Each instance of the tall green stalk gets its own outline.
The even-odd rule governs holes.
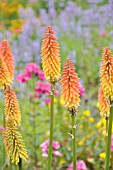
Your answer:
[[[108,135],[107,140],[106,151],[106,155],[105,166],[105,170],[109,170],[110,160],[110,156],[111,150],[110,152],[111,142],[112,129],[112,125],[113,113],[113,106],[111,106],[110,109],[109,123],[108,128]]]
[[[12,170],[12,166],[11,157],[10,160],[10,170]]]
[[[19,164],[19,170],[22,170],[22,159],[20,157]]]
[[[73,170],[76,170],[76,134],[75,121],[75,117],[76,116],[72,115],[72,143],[73,157]]]
[[[106,137],[108,134],[108,117],[106,117]]]
[[[48,159],[48,163],[47,170],[51,170],[51,166],[52,156],[52,148],[53,134],[53,124],[54,110],[54,86],[55,85],[51,84],[51,95],[50,110],[50,135],[49,144]]]

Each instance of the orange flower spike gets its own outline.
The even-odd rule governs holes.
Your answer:
[[[0,87],[5,88],[5,86],[12,84],[11,83],[11,81],[8,69],[6,65],[6,62],[5,64],[2,58],[1,54],[0,53]]]
[[[67,110],[68,109],[72,114],[76,115],[76,112],[79,105],[80,100],[79,87],[80,85],[78,76],[75,72],[75,68],[74,65],[71,60],[67,59],[65,63],[64,62],[64,67],[62,73],[61,82],[62,86],[61,86],[63,101],[64,99],[64,104]]]
[[[44,72],[46,78],[49,82],[53,83],[57,82],[60,76],[60,73],[61,67],[59,54],[60,50],[59,51],[59,46],[58,42],[56,42],[57,39],[54,34],[53,28],[50,26],[48,26],[45,33],[42,43],[41,53],[42,59],[42,64]]]
[[[6,40],[5,40],[1,42],[2,46],[1,49],[2,47],[2,53],[3,59],[7,66],[9,73],[11,81],[13,80],[14,74],[14,60],[11,50],[9,42]]]
[[[15,126],[19,126],[21,121],[21,117],[19,105],[17,100],[16,95],[12,88],[9,86],[8,85],[4,91],[4,109],[5,117],[6,127],[8,123],[8,122],[10,119],[14,121],[13,122]]]
[[[110,101],[106,98],[105,98],[101,85],[98,92],[98,100],[100,112],[101,116],[107,118],[105,117],[109,117],[110,107]]]
[[[102,87],[105,97],[109,98],[112,102],[113,98],[113,58],[112,51],[107,48],[109,47],[105,47],[102,52],[102,61],[103,59],[102,64],[100,70],[100,79]]]

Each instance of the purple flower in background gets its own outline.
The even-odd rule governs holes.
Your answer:
[[[48,157],[48,150],[49,144],[49,140],[44,141],[41,145],[40,145],[42,149],[42,156],[44,157]],[[53,140],[52,149],[53,147],[53,155],[56,156],[62,156],[62,155],[57,149],[61,148],[60,147],[60,146],[59,142]]]
[[[88,170],[84,161],[82,160],[80,160],[76,162],[76,169],[79,170]],[[67,170],[73,170],[73,163],[71,163]]]
[[[67,57],[67,58],[71,59],[74,64],[76,63],[76,51],[70,51]]]

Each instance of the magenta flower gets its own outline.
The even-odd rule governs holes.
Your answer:
[[[45,80],[44,73],[41,69],[38,73],[38,75],[41,80]]]
[[[84,161],[82,160],[80,160],[76,162],[76,169],[79,170],[88,170]],[[71,163],[67,170],[73,170],[73,163]]]
[[[50,104],[50,98],[46,98],[45,101],[46,104]]]
[[[80,96],[84,96],[85,92],[84,88],[82,84],[81,83],[79,88]]]
[[[44,93],[49,94],[50,94],[50,90],[51,86],[50,83],[46,82],[43,87],[43,89]]]
[[[31,79],[31,75],[30,74],[22,73],[20,74],[16,77],[16,79],[17,81],[22,83],[26,83],[27,80]]]
[[[42,149],[42,155],[43,157],[47,157],[48,155],[48,154],[49,140],[44,141],[41,145],[40,145]],[[62,156],[62,155],[57,149],[61,148],[60,147],[60,145],[57,141],[53,141],[52,147],[53,149],[53,155],[56,156]]]
[[[54,92],[55,98],[58,94],[58,91],[56,89]]]
[[[112,133],[111,144],[111,150],[113,153],[113,135]]]
[[[34,74],[32,73],[37,74],[38,74],[40,70],[40,67],[35,63],[32,63],[28,64],[25,68],[25,72],[30,74]]]

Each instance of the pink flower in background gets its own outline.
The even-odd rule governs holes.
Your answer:
[[[113,153],[113,135],[112,133],[111,144],[111,150]]]
[[[45,101],[46,104],[50,104],[50,98],[46,98]]]
[[[36,82],[36,86],[39,87],[43,86],[42,85],[42,82],[40,80]]]
[[[30,74],[22,73],[20,74],[16,77],[16,79],[17,81],[23,83],[24,83],[31,78],[31,75]]]
[[[52,144],[53,149],[59,149],[60,148],[60,144],[56,141],[53,141],[53,146]]]
[[[31,92],[30,96],[29,94],[29,99],[41,99],[43,100],[43,104],[50,104],[50,100],[48,96],[50,95],[51,84],[48,82],[46,80],[44,76],[44,72],[41,70],[40,69],[39,65],[38,65],[35,63],[31,63],[27,64],[25,68],[25,72],[21,74],[19,74],[16,78],[17,81],[22,83],[26,83],[28,80],[32,78],[32,79],[35,77],[32,77],[33,72],[36,76],[37,74],[37,80],[39,81],[35,82],[36,84],[36,86],[33,90],[32,88],[33,93]],[[56,96],[58,95],[58,91],[55,91],[54,94]],[[34,93],[35,90],[35,95]]]
[[[38,75],[41,80],[45,80],[44,73],[41,69],[38,73]]]
[[[42,87],[43,92],[47,94],[50,94],[50,90],[51,86],[50,83],[46,82],[45,82]]]
[[[40,67],[35,63],[29,63],[31,64],[27,64],[27,66],[25,68],[25,72],[30,74],[35,73],[33,74],[38,74],[40,70]]]
[[[84,96],[85,92],[84,88],[82,84],[80,84],[80,89],[79,87],[80,95],[80,96]]]
[[[43,157],[47,157],[48,155],[48,154],[49,140],[47,140],[40,145],[42,149],[42,155]],[[62,154],[58,151],[56,150],[60,148],[60,144],[56,141],[53,141],[52,147],[53,149],[53,155],[56,156],[62,156]]]
[[[54,92],[55,97],[58,96],[58,91],[56,89]]]
[[[99,35],[104,38],[105,36],[106,38],[106,33],[104,32]]]
[[[61,152],[57,151],[54,151],[54,156],[62,156]]]
[[[76,169],[79,170],[88,170],[84,161],[82,160],[80,160],[76,162]],[[73,170],[73,163],[71,163],[67,170]]]
[[[36,84],[36,88],[35,89],[36,93],[39,93],[40,90],[40,93],[49,94],[50,92],[50,83],[46,82],[45,83],[40,81],[37,81]]]

